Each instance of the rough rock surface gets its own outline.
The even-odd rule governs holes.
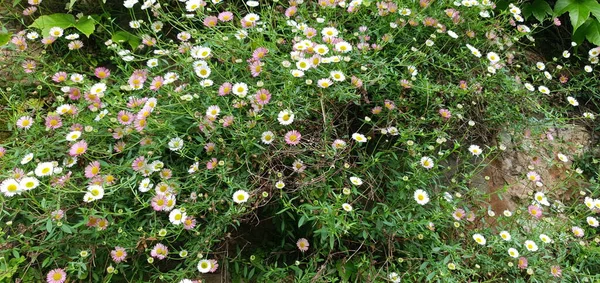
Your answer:
[[[532,197],[527,193],[541,191],[557,200],[568,196],[564,194],[575,185],[566,181],[568,172],[573,172],[577,168],[571,168],[573,158],[581,154],[591,146],[591,135],[584,127],[576,125],[570,125],[563,128],[552,128],[544,133],[535,135],[527,131],[518,139],[509,132],[502,132],[498,135],[496,144],[507,146],[505,150],[483,170],[481,175],[474,179],[474,186],[491,193],[490,205],[493,211],[500,213],[507,209],[513,212],[521,200]],[[536,172],[540,177],[541,186],[526,179],[526,174],[531,171]],[[560,152],[570,159],[566,162],[561,162],[557,156]]]

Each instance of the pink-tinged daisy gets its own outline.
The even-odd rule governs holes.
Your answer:
[[[193,217],[187,216],[183,222],[183,225],[184,229],[189,230],[190,230],[194,229],[196,225],[196,221]]]
[[[213,259],[209,259],[209,260],[211,264],[211,270],[210,268],[209,272],[213,273],[217,270],[219,266],[217,261]]]
[[[301,252],[304,252],[308,250],[310,245],[307,239],[303,238],[300,238],[297,242],[296,244],[298,248]]]
[[[18,119],[16,123],[17,127],[21,129],[29,129],[33,124],[33,118],[29,116],[23,116]]]
[[[59,269],[54,269],[50,271],[47,275],[46,279],[47,283],[63,283],[65,282],[67,277],[66,272],[61,268],[57,268]]]
[[[207,162],[206,167],[209,170],[211,170],[217,167],[218,161],[216,158],[212,158],[211,160]]]
[[[154,77],[150,85],[150,90],[156,91],[160,89],[164,84],[164,78],[161,76],[157,76],[155,77]]]
[[[135,171],[139,171],[143,169],[143,168],[147,166],[147,162],[144,156],[139,156],[133,161],[132,165],[132,169]]]
[[[259,76],[262,71],[262,65],[261,61],[253,61],[249,66],[252,77],[256,77]]]
[[[69,155],[74,156],[78,156],[82,155],[87,151],[88,145],[86,141],[84,140],[82,140],[72,145],[69,151]]]
[[[584,234],[585,234],[583,229],[577,226],[573,226],[572,229],[572,231],[575,237],[579,237],[580,238],[584,236]]]
[[[96,67],[94,74],[97,78],[102,79],[108,78],[110,75],[110,70],[104,67],[98,67],[97,69]]]
[[[538,219],[542,217],[542,208],[541,208],[536,205],[530,205],[528,208],[529,213],[533,216]]]
[[[79,100],[81,97],[81,90],[78,88],[74,87],[70,87],[69,92],[69,99],[74,100]]]
[[[50,114],[46,117],[45,122],[45,124],[47,128],[52,129],[56,129],[61,127],[62,125],[62,121],[59,115],[55,114]]]
[[[4,147],[0,147],[0,158],[4,157],[6,153],[6,149]]]
[[[118,122],[123,125],[128,125],[132,123],[133,122],[135,118],[134,114],[128,111],[121,110],[118,114],[117,117]]]
[[[559,268],[561,267],[556,265],[551,267],[551,274],[555,277],[557,278],[562,276],[562,270]]]
[[[457,209],[453,212],[452,216],[457,220],[461,220],[463,219],[465,215],[465,211],[462,209]]]
[[[439,112],[440,115],[443,119],[447,119],[446,120],[451,118],[452,114],[451,114],[450,110],[446,109],[440,109]]]
[[[152,208],[156,211],[163,211],[165,208],[167,204],[167,200],[165,195],[163,194],[158,194],[152,198],[151,203]]]
[[[218,19],[217,17],[213,16],[209,16],[205,18],[203,22],[204,26],[209,27],[215,27],[217,25]]]
[[[36,62],[32,60],[26,60],[22,65],[23,68],[25,73],[33,73],[35,70],[36,66]]]
[[[526,269],[528,265],[528,262],[527,258],[524,257],[520,257],[518,261],[518,268],[522,269]]]
[[[111,251],[111,256],[114,262],[117,263],[124,261],[127,256],[127,253],[125,249],[121,247],[117,246],[114,250]]]
[[[230,93],[231,93],[233,87],[231,83],[227,82],[225,82],[219,87],[219,91],[218,92],[219,96],[224,96]]]
[[[253,51],[252,58],[256,60],[260,60],[264,58],[268,53],[268,49],[267,49],[263,47],[259,47]]]
[[[286,143],[290,145],[298,145],[301,139],[301,135],[298,131],[294,130],[293,130],[286,133],[285,138]]]
[[[534,182],[540,181],[541,178],[540,178],[539,174],[533,171],[531,171],[527,173],[527,176],[526,174],[528,180]]]
[[[66,80],[68,76],[66,72],[57,72],[52,76],[52,80],[57,83],[63,82],[66,81]]]
[[[265,89],[260,89],[255,95],[255,99],[257,104],[264,105],[268,104],[271,98],[271,95],[269,91]]]
[[[160,260],[161,260],[167,257],[168,253],[168,247],[160,243],[159,243],[155,245],[151,252],[151,256]]]
[[[85,177],[90,179],[96,176],[100,173],[100,163],[97,161],[92,161],[85,169]]]
[[[233,18],[233,13],[232,13],[228,11],[224,11],[224,12],[219,13],[218,18],[221,22],[227,22],[232,20]]]
[[[145,119],[137,119],[137,117],[134,123],[134,126],[136,130],[136,131],[141,132],[144,130],[147,125],[147,120]]]
[[[30,6],[26,8],[25,8],[22,13],[25,16],[29,16],[36,12],[38,8],[35,6]],[[23,48],[22,50],[24,50]]]
[[[297,6],[291,6],[287,8],[285,12],[285,16],[288,18],[293,17],[297,12]]]

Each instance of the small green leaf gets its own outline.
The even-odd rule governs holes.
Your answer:
[[[2,46],[8,43],[10,40],[12,33],[0,33],[0,46]]]
[[[567,7],[573,3],[575,2],[572,0],[559,0],[555,3],[554,10],[554,11],[557,17],[563,14],[568,11]]]
[[[64,225],[64,224],[61,226],[61,230],[68,234],[72,234],[73,232],[71,228],[72,227],[67,226],[69,225]]]
[[[140,42],[140,39],[136,36],[128,32],[124,31],[117,31],[119,32],[114,33],[111,38],[113,41],[122,43],[126,42],[133,48],[131,49],[135,49],[139,46]]]
[[[49,218],[46,223],[46,229],[48,233],[51,233],[52,231],[53,226],[51,221]]]
[[[23,0],[13,0],[13,7],[15,7],[20,4],[20,2]]]
[[[298,226],[299,227],[301,227],[304,223],[306,219],[306,216],[304,215],[299,219]]]
[[[73,26],[88,37],[94,32],[95,28],[96,21],[94,20],[92,16],[88,16],[80,19]]]

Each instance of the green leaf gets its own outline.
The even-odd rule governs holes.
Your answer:
[[[299,227],[301,227],[304,223],[306,219],[306,216],[304,215],[299,219],[298,226]]]
[[[596,19],[600,21],[600,4],[598,1],[594,0],[588,0],[584,2],[584,4],[591,12],[596,18]]]
[[[571,21],[572,26],[573,24],[573,32],[574,32],[582,25],[584,24],[589,17],[590,13],[590,9],[585,6],[581,5],[577,5],[577,8],[572,8],[574,9],[569,10],[569,14]]]
[[[600,21],[598,20],[589,19],[591,22],[585,31],[586,37],[586,39],[590,42],[595,45],[600,46]]]
[[[13,7],[15,7],[20,4],[20,2],[23,0],[13,0]]]
[[[94,20],[92,16],[88,16],[80,19],[73,26],[88,37],[94,32],[95,28],[96,21]]]
[[[71,228],[67,225],[64,225],[64,223],[61,227],[62,231],[63,231],[68,234],[72,234],[73,232]]]
[[[46,223],[46,228],[47,232],[51,233],[52,231],[53,226],[51,221],[49,218]]]
[[[12,33],[0,33],[0,46],[2,46],[8,43],[9,42],[12,35]]]
[[[124,31],[119,31],[113,34],[111,39],[116,42],[120,42],[121,43],[126,42],[133,48],[131,49],[136,49],[139,44],[141,40],[136,36],[128,32]]]
[[[559,0],[555,3],[554,10],[554,11],[557,17],[567,12],[567,7],[573,3],[575,2],[572,0]]]
[[[537,0],[533,2],[531,6],[533,15],[538,21],[542,22],[546,16],[547,15],[551,15],[552,13],[552,9],[548,3],[546,1],[542,0]]]
[[[47,15],[41,16],[34,21],[29,27],[36,28],[42,30],[42,36],[44,37],[49,35],[49,30],[53,27],[59,27],[65,29],[73,26],[76,22],[74,16],[69,14],[59,13],[55,13],[57,14]]]

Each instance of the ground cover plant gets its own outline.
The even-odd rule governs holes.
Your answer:
[[[456,1],[217,1],[85,1],[17,0],[4,4],[7,21],[1,37],[3,66],[0,88],[3,131],[0,142],[0,197],[1,201],[0,280],[9,282],[199,282],[214,273],[231,282],[553,282],[592,282],[600,279],[598,160],[594,148],[550,147],[560,129],[576,123],[594,135],[597,130],[599,48],[586,42],[566,44],[561,50],[548,51],[548,59],[536,54],[536,36],[557,25],[532,25],[524,20],[519,4],[470,0]],[[537,158],[518,169],[525,192],[509,209],[497,210],[492,200],[503,200],[514,187],[509,184],[491,192],[477,185],[490,180],[489,165],[503,158],[507,150],[550,151],[548,159]],[[540,171],[545,165],[561,176],[559,183],[541,178]]]

